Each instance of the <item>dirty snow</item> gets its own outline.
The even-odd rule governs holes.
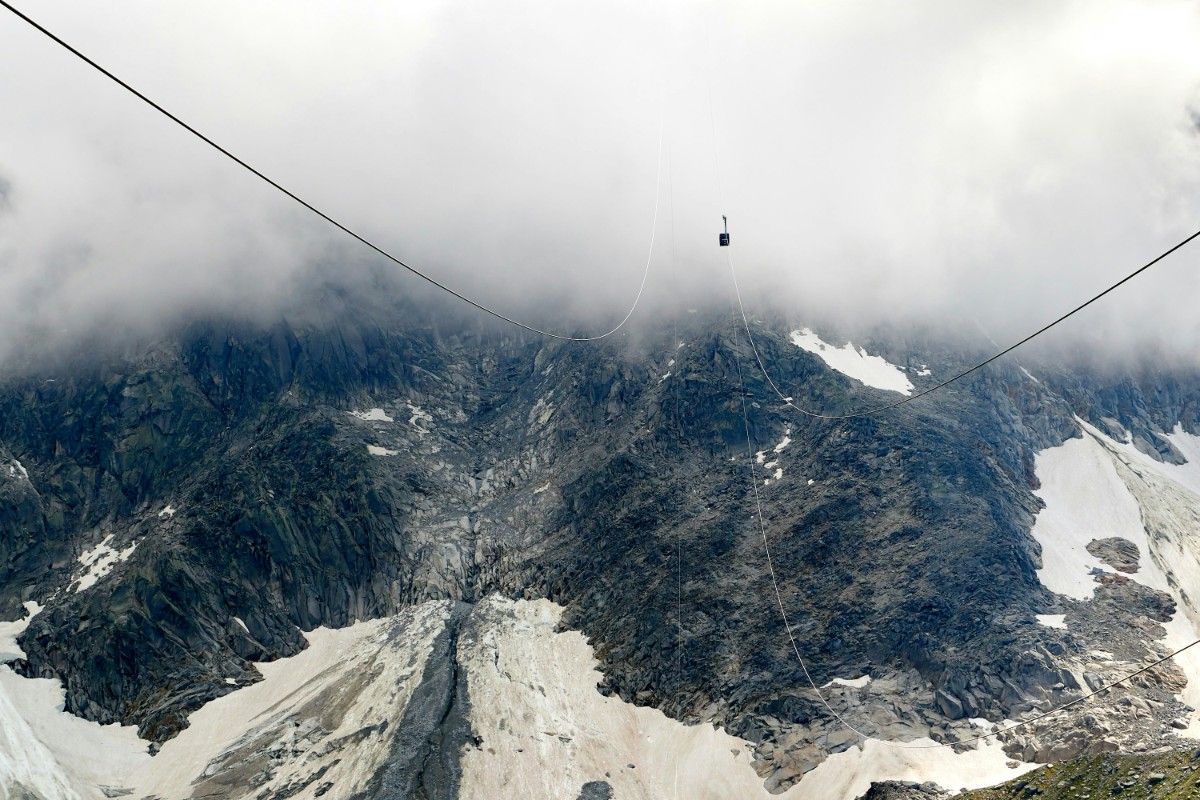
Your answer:
[[[818,356],[831,368],[851,378],[871,387],[898,392],[907,395],[911,394],[914,387],[901,368],[879,356],[869,355],[864,349],[855,347],[851,342],[839,348],[826,343],[811,329],[804,328],[790,332],[792,344]]]
[[[421,677],[435,637],[443,630],[448,604],[431,601],[394,617],[358,623],[342,629],[320,628],[305,634],[309,647],[295,656],[255,665],[264,678],[210,702],[189,716],[187,728],[166,743],[148,763],[125,777],[136,798],[153,793],[168,799],[190,796],[195,781],[207,772],[219,777],[223,767],[242,767],[246,760],[274,761],[271,778],[258,786],[245,785],[230,793],[221,785],[198,788],[229,798],[252,798],[261,794],[281,794],[290,783],[303,785],[308,777],[324,768],[324,774],[290,797],[312,799],[325,781],[334,785],[322,795],[327,800],[340,800],[361,791],[391,752],[392,736]],[[382,732],[354,740],[365,728],[382,726]]]
[[[950,789],[990,785],[1013,777],[1035,765],[1010,770],[1000,745],[992,743],[958,754],[946,748],[900,750],[875,740],[832,756],[784,794],[770,795],[751,765],[751,745],[709,724],[683,725],[652,708],[637,706],[598,693],[597,661],[581,632],[557,630],[563,609],[547,600],[519,601],[488,597],[475,607],[480,624],[472,635],[461,637],[459,655],[467,670],[472,728],[488,746],[463,751],[462,800],[520,797],[524,800],[555,800],[577,797],[584,782],[605,779],[620,800],[759,798],[763,800],[849,800],[865,792],[872,780],[933,780]]]
[[[361,420],[365,421],[394,422],[394,419],[390,416],[381,408],[372,408],[365,411],[360,411],[354,410],[347,413]]]
[[[398,455],[399,451],[375,445],[368,444],[367,449],[370,455],[385,457]]]
[[[1065,614],[1040,614],[1036,616],[1038,624],[1051,628],[1062,629],[1066,630],[1065,618]]]
[[[109,544],[114,539],[114,534],[109,534],[95,547],[83,553],[78,559],[83,568],[82,573],[78,576],[74,591],[78,593],[89,589],[109,573],[116,564],[126,561],[136,549],[137,543],[130,544],[127,548],[118,551]]]

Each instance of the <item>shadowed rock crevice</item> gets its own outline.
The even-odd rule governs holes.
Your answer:
[[[409,701],[397,730],[393,735],[391,749],[385,765],[375,775],[366,789],[355,796],[355,800],[456,800],[462,773],[460,765],[461,749],[473,740],[470,722],[470,705],[466,676],[459,663],[457,652],[459,631],[473,608],[465,603],[457,603],[447,620],[446,627],[435,639],[421,682]]]

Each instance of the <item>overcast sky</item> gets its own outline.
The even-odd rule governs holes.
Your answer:
[[[279,181],[424,270],[535,324],[569,297],[581,314],[620,317],[642,277],[657,193],[661,203],[647,309],[729,296],[728,268],[715,244],[721,213],[729,214],[742,286],[752,304],[844,314],[858,320],[972,316],[1000,337],[1052,317],[1200,226],[1200,7],[1190,2],[697,2],[421,1],[394,4],[74,2],[22,0],[25,11]],[[71,335],[100,321],[133,326],[213,307],[274,309],[316,265],[363,270],[363,253],[330,228],[212,153],[11,16],[0,14],[0,357],[21,335]],[[1196,244],[1080,322],[1115,339],[1171,340],[1184,352],[1200,353],[1200,249]]]

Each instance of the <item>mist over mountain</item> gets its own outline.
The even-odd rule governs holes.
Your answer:
[[[61,35],[273,177],[425,271],[516,316],[541,320],[548,305],[583,328],[621,317],[636,291],[648,251],[656,193],[661,199],[649,291],[667,311],[727,301],[730,270],[712,244],[721,213],[731,216],[742,283],[757,308],[825,314],[845,323],[977,321],[1001,341],[1036,326],[1183,238],[1199,219],[1200,137],[1197,132],[1200,24],[1190,3],[1109,3],[969,7],[947,2],[885,9],[866,3],[662,4],[480,7],[463,3],[408,3],[403,10],[341,9],[332,25],[321,3],[168,9],[151,3],[124,3],[119,11],[41,2],[36,15]],[[0,45],[19,68],[1,88],[0,159],[0,351],[25,336],[76,343],[95,327],[134,330],[217,309],[277,313],[316,269],[347,277],[380,264],[350,241],[222,159],[30,31],[12,23],[0,29]],[[1149,344],[1184,356],[1196,352],[1199,279],[1185,250],[1059,335],[1087,339],[1100,329],[1107,347]]]

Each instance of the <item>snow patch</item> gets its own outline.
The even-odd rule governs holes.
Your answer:
[[[95,547],[83,553],[78,559],[83,568],[82,572],[77,578],[77,582],[73,592],[78,593],[89,589],[109,573],[116,564],[126,561],[133,553],[137,546],[136,542],[131,544],[125,549],[118,551],[110,545],[115,535],[109,534]]]
[[[822,686],[822,688],[829,688],[835,686],[840,686],[850,688],[863,688],[872,682],[870,675],[864,675],[857,678],[851,679],[835,678]]]
[[[931,371],[926,364],[922,364],[915,374],[922,377],[931,375]]]
[[[1036,615],[1037,623],[1046,627],[1065,630],[1067,626],[1065,622],[1065,614],[1041,614]]]
[[[394,419],[390,416],[381,408],[372,408],[365,411],[357,411],[357,410],[346,412],[350,415],[364,421],[394,422]]]
[[[1034,376],[1023,366],[1019,366],[1019,370],[1023,373],[1024,376],[1035,383],[1040,383],[1040,381]]]
[[[242,628],[242,630],[248,634],[249,632],[248,628],[245,623],[240,617],[234,616],[232,619],[236,624]]]
[[[540,494],[546,491],[550,488],[551,484],[550,482],[546,482],[543,486],[538,487],[533,490],[533,494],[536,495]]]
[[[16,640],[27,627],[32,619],[42,610],[42,606],[34,601],[28,601],[23,604],[25,614],[22,618],[15,621],[0,621],[0,665],[17,659],[24,658],[25,654],[18,645]]]
[[[914,387],[901,369],[880,356],[869,355],[864,349],[855,347],[851,342],[839,348],[826,343],[811,329],[804,328],[790,332],[793,344],[821,358],[827,366],[870,387],[897,392],[907,395],[911,394]]]
[[[385,457],[398,455],[399,451],[375,445],[368,444],[367,449],[370,455]]]
[[[19,460],[14,459],[8,466],[8,474],[10,478],[15,478],[19,475],[23,479],[28,482],[29,480],[29,475],[26,469]]]
[[[159,511],[158,515],[159,519],[172,517],[178,512],[173,505],[167,504],[164,508]]]

